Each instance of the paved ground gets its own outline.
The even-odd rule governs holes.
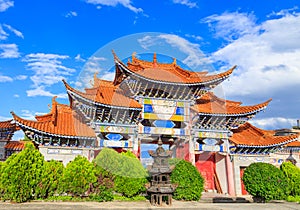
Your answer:
[[[257,203],[218,203],[196,202],[185,202],[177,201],[173,200],[173,205],[160,207],[151,206],[148,201],[136,202],[106,202],[102,203],[94,202],[34,202],[18,204],[6,203],[0,203],[0,209],[11,210],[17,210],[21,209],[26,210],[70,210],[105,209],[114,209],[121,210],[125,209],[148,210],[164,209],[173,210],[171,209],[180,210],[198,209],[205,210],[300,210],[300,204],[284,202],[276,203],[259,204]]]

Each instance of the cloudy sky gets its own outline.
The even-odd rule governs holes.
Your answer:
[[[176,58],[191,69],[195,71],[207,70],[213,73],[224,71],[234,65],[239,66],[230,78],[217,88],[215,92],[221,92],[226,99],[241,101],[246,105],[258,104],[272,98],[272,101],[266,110],[255,117],[252,123],[261,128],[272,129],[289,127],[295,124],[300,115],[300,12],[298,0],[279,1],[275,0],[209,0],[163,0],[62,0],[0,0],[0,120],[11,119],[10,110],[22,117],[32,119],[36,115],[48,112],[52,97],[56,95],[60,103],[68,103],[66,91],[61,81],[63,78],[74,87],[81,88],[88,86],[94,72],[98,72],[99,77],[109,79],[113,78],[111,49],[113,49],[122,59],[131,56],[132,52],[143,53],[156,53]]]

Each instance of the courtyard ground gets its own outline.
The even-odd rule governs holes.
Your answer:
[[[173,210],[171,209],[180,210],[187,210],[191,209],[204,210],[300,210],[300,204],[296,203],[283,202],[275,203],[219,203],[197,202],[188,202],[174,201],[172,206],[163,206],[161,207],[151,206],[148,201],[132,202],[105,202],[101,203],[97,202],[31,202],[18,204],[6,203],[0,203],[0,209],[11,210],[21,210],[19,209],[28,210],[77,210],[100,209],[111,209],[123,210],[128,209],[133,210],[147,210],[164,209]]]

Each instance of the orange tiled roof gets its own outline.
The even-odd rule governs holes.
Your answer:
[[[237,115],[250,114],[254,112],[260,111],[260,110],[265,108],[271,100],[271,99],[263,103],[251,106],[241,106],[241,102],[237,102],[223,99],[219,98],[212,93],[213,92],[208,92],[208,93],[204,95],[199,99],[197,100],[195,105],[191,108],[195,111],[199,113],[208,114],[218,114],[233,115]]]
[[[127,66],[128,69],[133,72],[140,75],[140,76],[154,80],[176,83],[186,83],[190,84],[195,83],[205,83],[216,80],[221,80],[227,78],[232,73],[236,66],[233,67],[227,71],[219,74],[211,75],[207,75],[207,72],[194,72],[187,70],[183,69],[176,64],[176,60],[172,63],[161,63],[157,62],[156,58],[156,54],[154,54],[154,58],[152,62],[137,59],[133,54],[132,58],[132,62],[128,61]],[[121,63],[125,66],[117,57],[114,53],[115,60]]]
[[[291,142],[297,141],[298,135],[278,136],[273,136],[275,135],[275,131],[263,130],[256,127],[247,122],[239,127],[238,129],[233,130],[233,135],[230,139],[233,143],[239,146],[250,147],[267,147],[274,146],[283,145],[287,144]]]
[[[12,112],[13,117],[16,122],[22,127],[30,128],[37,131],[53,135],[57,135],[69,137],[95,137],[95,132],[82,121],[80,116],[67,105],[57,103],[55,100],[55,96],[52,101],[52,107],[51,112],[45,115],[40,116],[36,116],[36,120],[27,120],[20,117],[16,115]]]
[[[24,149],[25,148],[25,144],[30,142],[18,141],[11,141],[3,147],[8,150],[20,151]]]
[[[6,121],[0,121],[0,129],[3,129],[14,128],[15,126],[16,125],[11,122],[14,120],[8,120]]]
[[[136,101],[124,95],[123,91],[119,88],[113,84],[113,82],[105,80],[102,80],[97,78],[94,82],[94,87],[92,88],[87,88],[85,89],[85,93],[77,90],[73,88],[69,85],[63,80],[64,83],[67,89],[68,90],[82,97],[95,102],[112,106],[126,107],[135,108],[141,108],[141,105]]]
[[[291,147],[300,147],[300,140],[297,140],[299,141],[295,141],[287,144],[284,146]]]

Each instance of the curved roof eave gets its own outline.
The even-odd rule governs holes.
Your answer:
[[[77,95],[75,96],[91,104],[98,105],[98,106],[102,106],[110,108],[133,110],[142,110],[142,107],[138,108],[138,107],[119,106],[117,106],[109,104],[105,104],[94,101],[83,96],[85,94],[81,92],[77,90],[76,90],[69,85],[64,79],[63,82],[64,83],[68,93],[70,94]]]
[[[155,83],[162,83],[170,85],[188,86],[207,85],[212,84],[216,82],[220,82],[228,78],[233,71],[236,67],[237,66],[234,66],[230,69],[225,72],[216,75],[220,76],[216,78],[208,81],[191,83],[186,83],[172,82],[160,80],[150,79],[148,78],[131,71],[132,70],[128,69],[126,65],[113,53],[114,55],[114,59],[116,64],[121,66],[123,69],[129,73],[133,74],[138,77],[144,80]]]

